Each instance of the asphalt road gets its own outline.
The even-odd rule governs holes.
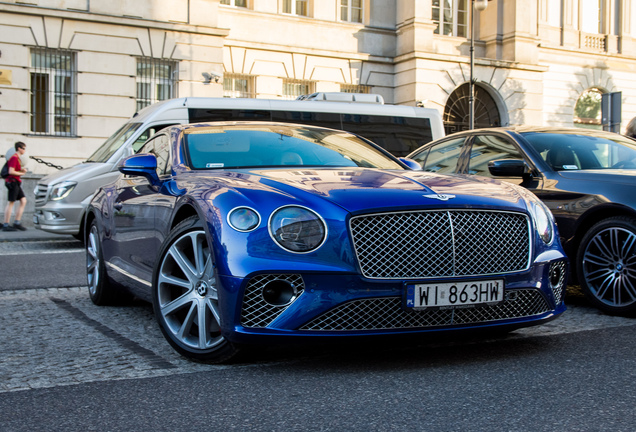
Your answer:
[[[149,305],[140,302],[118,307],[96,307],[89,301],[84,284],[84,255],[79,244],[46,243],[17,246],[0,243],[0,267],[21,265],[22,279],[10,279],[3,270],[0,299],[0,431],[168,431],[181,430],[238,431],[636,431],[636,372],[634,350],[636,343],[636,320],[602,315],[574,292],[567,299],[569,310],[562,317],[546,325],[519,330],[506,336],[432,341],[413,338],[315,347],[260,347],[233,365],[207,365],[190,362],[177,355],[162,338]],[[7,288],[6,279],[15,287]]]

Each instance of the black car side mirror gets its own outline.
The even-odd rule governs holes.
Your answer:
[[[125,158],[120,164],[118,168],[121,173],[134,176],[142,176],[148,179],[151,184],[157,186],[161,183],[157,174],[157,160],[155,155],[151,154],[137,154]]]
[[[497,160],[489,161],[488,166],[489,171],[492,176],[511,177],[525,177],[531,173],[529,167],[524,160],[510,159],[501,159]]]

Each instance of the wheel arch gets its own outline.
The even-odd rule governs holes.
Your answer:
[[[195,207],[192,203],[188,201],[181,205],[176,211],[171,222],[170,230],[174,229],[176,225],[177,225],[181,222],[189,217],[193,216],[197,216],[203,220],[201,216]]]
[[[574,235],[568,246],[569,251],[577,251],[585,233],[589,231],[594,225],[603,220],[611,217],[624,216],[636,218],[636,210],[622,204],[610,203],[596,206],[585,213],[579,218]],[[576,268],[577,266],[576,259],[570,259],[572,269],[571,274],[576,277]]]

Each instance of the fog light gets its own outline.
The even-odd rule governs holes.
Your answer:
[[[562,286],[564,282],[565,278],[565,265],[562,261],[560,262],[552,263],[550,267],[549,276],[549,280],[551,288],[558,288]]]
[[[294,285],[287,281],[277,279],[266,284],[263,288],[262,295],[265,302],[273,306],[285,306],[291,304],[297,296],[297,291]]]

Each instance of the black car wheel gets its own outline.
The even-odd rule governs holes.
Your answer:
[[[618,315],[636,315],[636,219],[628,217],[614,217],[602,221],[593,226],[584,236],[577,254],[577,271],[582,290],[597,307],[608,313]]]
[[[164,242],[154,271],[153,284],[153,303],[155,314],[164,335],[170,344],[181,354],[193,360],[209,362],[218,362],[227,361],[237,353],[238,349],[221,334],[221,318],[218,305],[218,283],[213,252],[201,223],[197,217],[190,217],[177,225]]]
[[[107,275],[103,256],[97,222],[93,221],[91,225],[86,244],[86,257],[87,279],[90,298],[95,305],[111,305],[122,299],[125,295],[115,288],[110,282]]]

